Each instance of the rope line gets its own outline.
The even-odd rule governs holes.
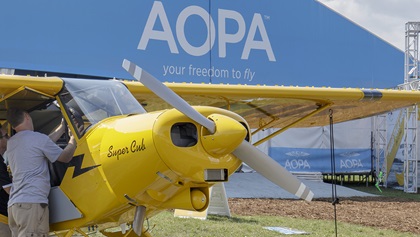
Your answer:
[[[334,207],[334,211],[335,231],[335,236],[337,237],[337,217],[336,204],[339,204],[339,198],[337,197],[337,193],[336,184],[337,186],[336,177],[335,155],[334,148],[334,140],[333,121],[333,110],[329,109],[330,115],[329,114],[330,121],[330,145],[331,163],[332,183],[332,204]]]

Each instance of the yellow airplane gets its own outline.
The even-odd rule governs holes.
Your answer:
[[[132,228],[117,233],[103,232],[106,236],[151,236],[144,222],[165,209],[182,209],[194,211],[203,211],[209,206],[209,188],[218,182],[225,182],[244,162],[271,181],[300,198],[310,201],[314,195],[306,186],[271,158],[258,150],[255,146],[291,127],[303,127],[327,125],[332,111],[335,123],[370,116],[399,108],[410,106],[420,101],[420,92],[415,91],[269,86],[223,85],[175,83],[162,83],[133,63],[125,59],[122,67],[138,81],[73,79],[53,77],[39,77],[0,75],[0,119],[4,121],[7,108],[19,107],[30,112],[36,130],[47,134],[64,118],[77,140],[77,148],[74,158],[69,164],[55,163],[50,165],[51,180],[50,207],[50,225],[52,234],[59,236],[71,236],[77,232],[87,237],[84,227],[95,225],[105,228],[128,224]],[[280,128],[277,132],[259,141],[251,142],[252,134],[266,128]],[[59,141],[65,145],[66,137]]]

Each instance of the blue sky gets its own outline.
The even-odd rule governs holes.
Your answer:
[[[420,16],[419,12],[420,8],[420,0],[317,0],[359,25],[378,36],[387,41],[391,44],[402,50],[405,48],[405,23],[409,21],[420,21]]]

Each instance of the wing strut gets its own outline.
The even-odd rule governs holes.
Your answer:
[[[322,105],[315,110],[301,118],[276,131],[265,137],[254,143],[252,144],[255,146],[259,145],[264,142],[278,135],[288,129],[305,120],[313,116],[314,115],[319,113],[330,107],[333,104],[325,104],[323,105]]]

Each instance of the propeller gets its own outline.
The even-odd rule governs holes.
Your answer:
[[[287,191],[307,201],[311,201],[314,195],[312,191],[298,179],[270,157],[268,156],[246,141],[243,141],[233,152],[234,155],[266,178]],[[128,60],[124,59],[122,66],[127,71],[136,79],[157,95],[179,111],[206,128],[213,134],[216,128],[214,122],[210,120],[201,114],[180,97],[158,80],[144,70]]]
[[[237,157],[249,166],[262,175],[266,178],[282,188],[298,197],[307,201],[311,201],[314,195],[312,191],[304,184],[292,174],[283,167],[281,165],[251,144],[244,140],[233,153]]]
[[[212,135],[215,131],[215,126],[214,122],[208,119],[194,109],[184,100],[167,87],[162,84],[162,83],[147,72],[138,66],[124,58],[122,65],[124,69],[130,73],[133,77],[139,81],[158,96],[188,117],[205,127]]]

